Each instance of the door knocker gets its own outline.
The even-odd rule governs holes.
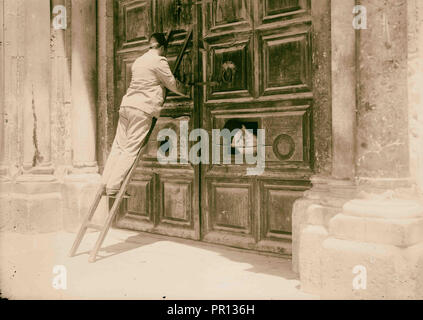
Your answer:
[[[232,84],[234,80],[235,77],[236,67],[234,63],[230,61],[226,61],[226,62],[222,64],[221,73],[221,77],[220,77],[222,82],[228,84]]]

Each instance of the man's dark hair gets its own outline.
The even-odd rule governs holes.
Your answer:
[[[152,39],[156,40],[160,47],[162,46],[166,49],[168,45],[168,43],[166,37],[164,33],[153,33],[150,38],[150,43],[152,40]]]

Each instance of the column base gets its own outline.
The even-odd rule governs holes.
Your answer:
[[[87,173],[89,174],[80,173],[78,174],[71,174],[66,177],[63,185],[64,207],[63,223],[65,231],[72,232],[77,232],[79,229],[81,224],[91,205],[97,191],[101,184],[101,176],[96,173]],[[102,199],[93,219],[93,222],[100,224],[104,222],[107,215],[107,208],[106,198]]]
[[[355,197],[356,191],[354,183],[349,180],[338,180],[327,177],[313,177],[311,180],[313,185],[312,189],[306,192],[304,197],[298,200],[294,203],[292,217],[293,232],[292,239],[292,267],[294,272],[302,274],[299,264],[300,255],[304,255],[311,259],[318,259],[318,251],[321,246],[321,242],[328,236],[328,227],[330,219],[337,214],[342,211],[342,206],[348,201]],[[307,233],[311,232],[310,236],[303,236],[305,228]],[[309,226],[313,226],[313,228],[306,229]]]
[[[60,191],[60,184],[52,175],[23,175],[17,178],[15,182],[10,184],[9,191],[6,202],[10,205],[8,209],[2,211],[6,211],[10,213],[4,215],[7,222],[6,229],[22,233],[45,233],[58,231],[62,229],[62,197]]]
[[[13,231],[12,212],[12,203],[11,198],[12,184],[9,179],[0,180],[0,231]]]
[[[302,232],[302,243],[309,243],[302,248],[299,264],[302,290],[319,295],[323,298],[334,299],[423,299],[423,208],[417,201],[407,200],[383,199],[357,199],[349,201],[343,206],[343,210],[329,221],[329,232],[325,233],[319,226],[308,226]],[[321,244],[314,255],[309,246],[310,242],[321,240]]]
[[[0,183],[10,181],[9,168],[6,166],[0,165]]]

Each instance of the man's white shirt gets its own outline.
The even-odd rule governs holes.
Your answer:
[[[122,107],[126,106],[139,109],[155,117],[158,117],[163,106],[165,93],[165,87],[174,92],[180,95],[186,95],[185,86],[176,80],[170,69],[167,59],[159,54],[154,50],[151,49],[140,57],[136,59],[132,66],[132,77],[131,82],[126,94],[123,98],[121,104]]]

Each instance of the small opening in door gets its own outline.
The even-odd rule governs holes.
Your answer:
[[[234,129],[234,136],[231,137],[231,155],[236,155],[240,153],[245,154],[257,154],[257,134],[259,125],[257,121],[249,119],[229,119],[225,124],[223,129],[227,129],[232,132]]]

